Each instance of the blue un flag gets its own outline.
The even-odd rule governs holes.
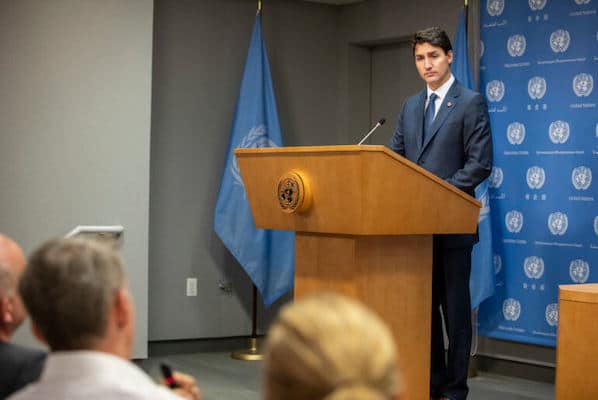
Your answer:
[[[494,279],[492,239],[488,186],[488,180],[486,179],[476,188],[475,193],[477,199],[482,202],[478,223],[479,241],[473,248],[472,259],[472,267],[470,281],[471,307],[475,309],[487,298],[494,293]],[[467,34],[464,8],[460,14],[455,36],[453,51],[454,55],[451,70],[456,79],[464,86],[475,91],[475,84],[468,56]]]
[[[247,200],[244,186],[233,150],[239,148],[276,147],[283,145],[269,65],[261,31],[261,16],[259,12],[255,20],[228,147],[225,166],[215,210],[214,229],[225,245],[245,270],[260,292],[267,307],[293,287],[294,267],[294,232],[264,230],[256,228]]]

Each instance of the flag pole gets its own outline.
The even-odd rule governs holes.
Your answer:
[[[258,347],[257,338],[257,286],[252,282],[252,325],[251,334],[248,341],[248,347],[247,349],[235,351],[230,354],[233,359],[248,361],[258,361],[263,359],[263,355]],[[261,13],[262,4],[261,0],[257,0],[257,10],[256,15]]]
[[[465,26],[466,34],[468,34],[468,0],[464,0],[464,12]]]
[[[257,287],[252,283],[253,288],[252,315],[252,326],[251,335],[249,338],[249,345],[247,349],[235,351],[230,354],[233,359],[248,361],[258,361],[263,360],[263,355],[258,347],[257,338]]]

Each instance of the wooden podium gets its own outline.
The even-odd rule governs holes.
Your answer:
[[[598,349],[595,343],[598,335],[598,321],[596,317],[598,310],[598,283],[559,285],[559,318],[557,342],[556,395],[556,400],[570,400],[593,399],[598,398],[598,381],[595,375],[598,364]]]
[[[432,260],[432,235],[436,233],[475,233],[481,205],[478,201],[383,146],[351,146],[296,147],[241,149],[235,151],[255,223],[258,228],[296,231],[295,248],[295,298],[317,291],[337,291],[359,300],[374,310],[388,323],[395,337],[407,387],[405,397],[411,400],[429,400]],[[285,192],[282,178],[290,174],[295,177],[299,176],[307,194],[303,204],[308,208],[302,212],[282,209],[287,199],[298,191],[295,185]]]

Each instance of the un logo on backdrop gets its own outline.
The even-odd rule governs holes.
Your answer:
[[[571,262],[569,268],[569,274],[573,282],[579,284],[585,283],[589,277],[590,270],[588,262],[581,259],[576,259]]]
[[[575,3],[579,5],[589,4],[591,0],[575,0]]]
[[[533,166],[528,169],[526,175],[526,180],[528,185],[530,189],[541,189],[545,182],[545,170],[538,166]]]
[[[549,127],[549,136],[551,141],[556,144],[561,144],[566,143],[568,139],[570,134],[570,128],[568,122],[560,120],[552,122]]]
[[[572,172],[572,176],[571,177],[573,186],[578,190],[587,190],[592,182],[592,172],[590,168],[583,166],[579,166],[581,167],[574,168]]]
[[[262,125],[251,128],[247,135],[243,137],[237,147],[238,148],[253,148],[274,147],[278,147],[267,135],[266,127]],[[233,158],[231,167],[231,171],[234,181],[233,183],[242,186],[244,186],[241,176],[236,157],[233,154]]]
[[[593,223],[594,229],[594,231],[597,236],[598,234],[598,217],[597,215],[594,219],[594,225]]]
[[[561,236],[565,234],[568,228],[568,216],[564,213],[558,212],[554,212],[549,215],[548,220],[548,227],[552,235],[556,235]]]
[[[542,277],[544,272],[544,262],[542,258],[536,256],[533,256],[525,258],[524,263],[524,271],[526,276],[531,279],[538,279]]]
[[[505,218],[505,224],[508,231],[512,233],[518,233],[521,231],[523,224],[523,214],[516,210],[512,210],[507,212]]]
[[[500,187],[503,181],[503,170],[499,167],[492,167],[491,173],[488,179],[489,185],[492,188],[496,188]]]
[[[521,305],[519,301],[513,298],[509,298],[504,300],[502,309],[504,318],[509,321],[516,321],[519,319],[521,312]]]
[[[575,94],[579,97],[586,97],[590,95],[593,89],[593,78],[591,74],[585,73],[580,73],[574,77],[572,86]]]
[[[557,53],[561,53],[565,52],[568,48],[570,44],[570,40],[571,40],[569,32],[562,29],[560,29],[553,32],[550,36],[550,46],[553,52]]]
[[[504,96],[505,92],[505,87],[503,82],[499,80],[494,80],[489,82],[486,86],[486,96],[489,101],[494,102],[498,102],[502,100]]]
[[[487,5],[487,11],[489,15],[494,17],[498,16],[502,14],[504,10],[504,4],[505,6],[504,0],[488,0]]]
[[[520,145],[524,139],[526,134],[526,130],[525,125],[519,122],[513,122],[508,125],[507,130],[507,138],[510,144],[515,145]]]
[[[545,79],[537,76],[532,78],[528,82],[528,93],[531,99],[539,100],[539,99],[543,98],[546,92],[547,85]]]
[[[484,54],[485,50],[485,46],[484,42],[480,40],[480,58],[482,58]]]
[[[528,0],[528,2],[529,6],[532,11],[537,11],[542,10],[545,6],[547,2],[547,0]]]
[[[546,306],[545,311],[545,318],[547,323],[551,326],[556,326],[558,323],[559,312],[557,303],[551,303]]]
[[[500,255],[498,254],[494,254],[493,257],[493,263],[494,271],[495,275],[497,275],[501,272],[502,268],[502,259]]]
[[[526,41],[525,36],[517,34],[510,37],[507,42],[507,46],[508,52],[511,57],[518,57],[523,55],[526,49]]]

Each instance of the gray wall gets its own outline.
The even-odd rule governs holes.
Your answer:
[[[47,238],[63,235],[77,225],[103,225],[122,224],[126,228],[123,251],[137,312],[135,357],[145,357],[147,353],[147,313],[149,168],[152,32],[153,2],[145,0],[106,0],[100,1],[60,0],[1,0],[0,5],[0,174],[0,230],[16,239],[29,252]],[[26,327],[22,327],[15,340],[24,343],[34,343]]]
[[[213,232],[213,211],[220,183],[229,136],[256,8],[256,2],[244,0],[156,1],[152,120],[150,229],[150,340],[164,340],[247,335],[250,331],[251,287],[247,277]],[[338,55],[339,10],[334,7],[296,1],[264,1],[263,8],[263,34],[267,47],[285,145],[322,145],[342,142],[344,135],[337,127],[336,115]],[[198,297],[186,297],[185,280],[189,277],[198,277]],[[232,282],[233,293],[228,293],[217,288],[219,281]],[[265,315],[260,308],[261,319],[268,321],[277,310],[276,304]],[[283,303],[291,297],[287,296],[278,303]]]

